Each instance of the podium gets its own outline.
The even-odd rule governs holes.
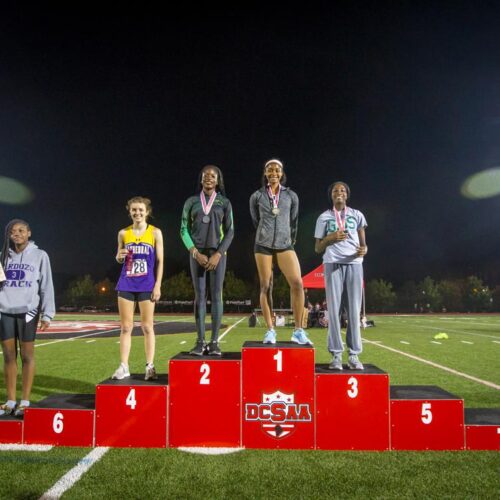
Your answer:
[[[67,446],[90,447],[94,445],[95,396],[91,394],[54,394],[25,409],[24,416],[24,444],[41,444],[61,446]]]
[[[466,437],[466,446],[467,450],[500,450],[500,408],[465,408],[465,415]]]
[[[464,408],[464,400],[436,386],[389,385],[389,374],[374,365],[365,364],[365,370],[329,370],[327,364],[315,364],[315,348],[286,341],[270,345],[248,340],[239,352],[227,352],[220,355],[193,356],[183,351],[169,360],[169,375],[160,375],[157,381],[145,381],[143,373],[121,380],[108,379],[96,385],[95,394],[54,394],[25,409],[24,417],[0,416],[0,444],[41,444],[88,447],[93,446],[161,448],[169,447],[237,447],[269,449],[368,450],[500,450],[500,408]]]
[[[132,374],[129,378],[118,380],[107,379],[96,386],[96,418],[95,441],[96,446],[126,447],[167,447],[167,406],[168,376],[160,375],[157,381],[144,381],[144,374]]]
[[[329,370],[327,365],[318,364],[316,368],[316,448],[332,450],[388,450],[390,446],[389,405],[389,375],[373,365],[366,364],[364,370],[349,370],[345,364],[344,370]]]
[[[390,390],[391,420],[391,447],[395,450],[464,450],[464,415],[463,400],[436,386],[391,386]]]
[[[245,342],[242,351],[242,445],[247,448],[295,449],[314,449],[314,350],[312,346],[299,345],[292,342],[279,342],[273,345],[259,342]]]
[[[218,356],[194,356],[187,353],[181,353],[172,358],[169,363],[170,392],[169,397],[169,447],[241,447],[241,354],[228,352]]]
[[[0,416],[0,444],[21,444],[23,440],[23,419],[9,415]]]

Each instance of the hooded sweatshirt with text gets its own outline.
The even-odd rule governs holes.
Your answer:
[[[50,262],[47,253],[39,248],[34,242],[30,241],[22,252],[16,253],[13,249],[9,249],[9,256],[5,270],[6,280],[0,293],[0,313],[13,314],[21,314],[28,313],[34,316],[39,313],[42,320],[49,321],[55,316],[54,292]]]

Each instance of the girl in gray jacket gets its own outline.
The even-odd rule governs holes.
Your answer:
[[[305,331],[301,328],[304,304],[304,296],[300,265],[294,249],[298,226],[298,217],[299,203],[297,195],[289,188],[284,186],[286,179],[282,162],[276,158],[265,162],[262,180],[263,187],[252,194],[250,201],[250,212],[256,231],[254,251],[260,284],[260,302],[264,319],[268,329],[264,338],[264,343],[276,344],[276,333],[273,327],[270,288],[272,280],[273,257],[285,277],[291,289],[291,299],[296,329],[293,331],[291,340],[300,344],[312,344]]]
[[[13,414],[22,416],[26,407],[30,404],[29,400],[35,372],[34,343],[38,323],[40,319],[40,330],[46,330],[55,314],[54,293],[50,263],[47,253],[39,248],[30,240],[31,232],[29,224],[21,219],[14,219],[8,223],[5,229],[5,238],[0,259],[6,278],[1,284],[0,293],[0,337],[4,359],[4,375],[7,392],[7,402],[0,406],[0,414]],[[16,406],[17,346],[19,341],[22,364],[22,395],[20,403]]]

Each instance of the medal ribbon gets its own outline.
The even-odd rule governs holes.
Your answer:
[[[277,193],[275,194],[273,193],[271,188],[269,184],[267,188],[268,195],[272,202],[272,205],[273,209],[277,209],[278,207],[279,200],[281,188],[281,185],[280,185]]]
[[[203,211],[205,215],[209,214],[213,204],[218,193],[214,190],[207,203],[205,198],[205,194],[203,190],[200,193],[200,199],[202,206]]]
[[[336,219],[338,230],[343,231],[345,231],[345,224],[347,216],[347,212],[348,208],[346,205],[343,210],[340,213],[334,206],[334,212]],[[342,212],[344,212],[344,216],[343,221],[341,216]]]

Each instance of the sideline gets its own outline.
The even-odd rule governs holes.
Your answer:
[[[112,332],[120,331],[122,328],[114,328],[116,329],[102,331],[92,332],[91,333],[77,336],[63,339],[59,339],[44,343],[39,344],[35,342],[35,347],[40,347],[66,341],[72,341],[76,339],[84,338],[94,336],[105,334],[108,334]],[[155,322],[155,326],[167,323],[177,321],[175,320],[171,320],[169,321],[164,321],[156,323]]]
[[[222,335],[219,336],[219,341],[231,330],[235,327],[245,319],[245,317],[242,317],[242,318],[232,325],[227,328]]]
[[[477,333],[451,329],[446,326],[440,327],[436,327],[426,326],[419,324],[415,325],[420,328],[433,330],[437,330],[451,332],[459,334],[471,335],[473,336],[490,338],[499,339],[499,335],[492,335]]]
[[[40,445],[18,444],[0,444],[0,451],[27,451],[42,452],[49,451],[54,447],[51,445]]]
[[[441,369],[448,372],[462,377],[498,390],[500,390],[500,386],[491,382],[484,380],[478,378],[433,362],[405,352],[396,349],[385,345],[364,339],[364,342],[377,346],[407,357],[414,360],[427,364],[433,367]]]
[[[63,476],[47,491],[40,497],[40,500],[49,500],[58,499],[68,490],[96,463],[106,454],[109,449],[108,447],[96,447],[92,451],[79,461],[77,465],[70,470]]]

